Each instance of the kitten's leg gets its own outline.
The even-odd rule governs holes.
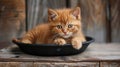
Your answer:
[[[82,42],[86,41],[85,40],[85,38],[78,37],[74,37],[71,41],[73,48],[78,49],[80,49],[82,46]]]
[[[24,36],[23,37],[21,40],[22,43],[26,43],[31,44],[34,42],[34,38],[32,34],[29,33]]]
[[[59,45],[63,45],[67,43],[66,42],[63,38],[58,38],[54,40],[54,43]]]
[[[32,44],[32,42],[31,41],[27,39],[24,39],[20,41],[23,43]]]
[[[15,38],[11,39],[16,42],[19,42],[31,44],[33,43],[31,41],[27,39],[23,39],[19,40]]]

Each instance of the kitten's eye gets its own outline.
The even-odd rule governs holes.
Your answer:
[[[69,23],[68,28],[72,28],[73,26],[74,25],[70,24]]]
[[[63,27],[61,25],[57,25],[57,28],[60,29]]]

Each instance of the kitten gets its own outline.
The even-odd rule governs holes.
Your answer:
[[[59,45],[63,45],[67,43],[71,43],[73,47],[74,48],[76,49],[80,49],[82,46],[82,42],[86,41],[84,36],[82,32],[81,22],[80,9],[81,8],[77,7],[74,9],[58,9],[54,10],[52,9],[48,9],[48,23],[45,24],[41,24],[37,26],[25,34],[21,40],[20,41],[20,42],[32,44],[33,43],[41,44],[42,43],[47,44],[54,43]]]

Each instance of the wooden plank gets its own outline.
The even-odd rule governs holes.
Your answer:
[[[0,62],[0,67],[9,67],[9,62]]]
[[[32,61],[37,62],[74,62],[89,61],[95,61],[93,62],[98,61],[120,61],[120,51],[119,47],[120,49],[120,44],[92,44],[82,53],[77,55],[69,56],[64,56],[48,57],[38,56],[30,55],[23,53],[19,50],[15,50],[19,48],[17,47],[12,47],[6,50],[7,49],[2,50],[4,49],[0,50],[0,61],[11,61],[22,62],[20,61],[25,62],[34,62]]]
[[[106,42],[106,38],[107,40],[106,35],[106,6],[107,0],[78,0],[74,1],[76,0],[71,0],[71,7],[80,6],[81,8],[82,21],[83,25],[83,30],[85,35],[90,36],[94,38],[95,38],[95,42],[100,43]]]
[[[100,67],[120,67],[120,62],[100,62]]]
[[[0,67],[33,67],[33,65],[34,67],[33,62],[0,62]]]
[[[46,62],[48,63],[44,62],[34,62],[34,65],[33,62],[23,62],[25,63],[21,62],[0,62],[0,67],[67,67],[65,66],[70,67],[83,67],[81,66],[90,67],[99,67],[99,63],[97,62],[87,62],[73,63],[56,63],[48,62],[50,63]]]
[[[116,42],[120,43],[120,34],[119,36],[120,32],[120,18],[119,20],[120,14],[120,0],[113,0],[115,1],[111,0],[110,1],[110,6],[111,10],[110,8],[111,12],[111,18],[110,16],[111,20],[111,32],[112,42]]]
[[[55,1],[57,0],[54,0],[50,1],[52,0],[47,0],[47,5],[48,3],[47,7],[50,8],[54,9],[65,8],[66,6],[66,1],[64,0],[59,0]]]
[[[9,0],[0,0],[0,33],[1,31],[0,36],[0,46],[4,45],[5,42],[7,44],[5,45],[10,45],[11,43],[11,39],[14,37],[20,37],[25,31],[25,4],[24,0],[11,0],[13,1]]]
[[[99,67],[99,63],[97,62],[82,62],[78,63],[80,62],[76,63],[78,62],[74,63],[53,63],[49,62],[51,63],[47,63],[41,62],[43,63],[37,62],[35,62],[34,65],[34,67]]]
[[[33,62],[35,63],[31,62],[0,62],[0,67],[84,67],[82,66],[87,67],[99,67],[99,63],[97,62],[82,62],[78,63],[80,62],[76,63],[63,63],[49,62]]]
[[[33,62],[9,62],[9,67],[33,67]]]
[[[27,22],[28,26],[28,29],[30,29],[34,27],[38,24],[40,23],[47,22],[47,14],[48,10],[47,12],[48,8],[62,8],[66,7],[66,1],[64,0],[34,0],[36,1],[32,0],[27,0],[28,2],[28,24]]]
[[[79,2],[79,0],[68,0],[70,1],[69,4],[70,2],[69,6],[73,8],[78,6]]]

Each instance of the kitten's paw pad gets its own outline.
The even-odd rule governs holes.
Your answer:
[[[82,42],[81,42],[78,40],[72,40],[72,44],[73,48],[74,48],[78,50],[82,47]]]
[[[62,45],[66,44],[66,41],[64,39],[60,38],[56,39],[54,41],[55,44]]]

